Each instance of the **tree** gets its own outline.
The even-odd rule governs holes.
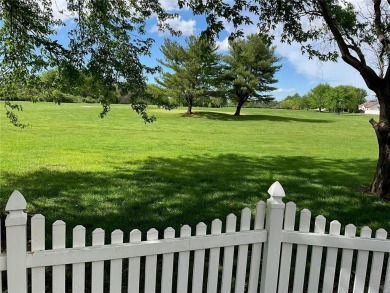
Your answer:
[[[163,108],[167,110],[171,110],[175,108],[177,108],[178,104],[177,105],[176,101],[172,101],[172,99],[169,95],[165,89],[155,84],[149,84],[148,83],[146,92],[150,97],[148,102],[155,104],[160,108]]]
[[[291,109],[296,110],[303,109],[304,107],[304,105],[302,105],[302,97],[297,93],[291,96],[289,95],[284,99],[280,102],[279,107],[283,109]]]
[[[319,112],[322,112],[322,109],[325,108],[325,99],[327,95],[328,95],[332,88],[329,84],[324,84],[320,83],[316,87],[312,88],[308,94],[311,100],[313,106],[319,109]]]
[[[349,98],[349,102],[347,105],[346,110],[351,113],[358,113],[358,106],[366,101],[365,98],[367,96],[367,92],[363,89],[348,85],[341,85],[337,87],[336,88],[340,87],[346,89],[344,90],[348,92]]]
[[[329,111],[333,111],[339,114],[342,112],[347,111],[351,113],[353,112],[357,113],[359,104],[363,103],[367,94],[365,90],[351,86],[347,85],[341,85],[333,88],[331,87],[327,92],[325,98],[325,106]]]
[[[279,107],[279,108],[286,109],[290,110],[295,108],[295,104],[293,100],[291,99],[286,98],[280,102]]]
[[[390,1],[376,0],[364,3],[364,7],[354,6],[352,1],[324,0],[303,1],[299,0],[284,1],[276,0],[259,0],[253,1],[243,0],[230,5],[222,0],[209,1],[179,0],[181,6],[188,5],[195,13],[208,15],[207,19],[208,27],[204,34],[211,36],[218,34],[224,28],[223,19],[233,24],[236,29],[235,35],[244,33],[240,25],[252,23],[251,19],[256,19],[246,12],[250,12],[258,16],[258,25],[261,31],[273,31],[278,27],[281,32],[281,40],[285,42],[291,42],[295,41],[301,44],[302,52],[307,54],[309,58],[316,57],[323,61],[337,61],[339,56],[349,65],[358,71],[364,80],[368,88],[376,94],[380,105],[380,114],[378,123],[373,119],[369,120],[376,133],[379,151],[377,165],[371,189],[372,192],[385,198],[390,198],[390,37]]]
[[[312,106],[313,104],[311,99],[309,95],[307,94],[306,94],[301,97],[301,109],[304,109],[309,110]]]
[[[349,108],[351,112],[358,113],[359,111],[359,105],[365,102],[366,102],[367,92],[367,91],[361,88],[354,87],[350,86],[353,93],[353,98],[352,103]]]
[[[165,39],[163,46],[161,48],[161,52],[164,54],[165,60],[158,60],[160,63],[171,70],[171,72],[163,72],[160,78],[156,78],[156,82],[164,88],[173,97],[179,100],[184,100],[187,105],[187,114],[192,114],[192,108],[195,101],[203,97],[211,96],[217,92],[215,82],[219,67],[220,57],[216,52],[217,48],[214,43],[210,43],[205,39],[200,39],[199,37],[191,36],[186,39],[186,46],[182,46],[178,42]]]
[[[351,90],[345,86],[336,86],[338,87],[331,88],[331,89],[327,94],[325,101],[325,105],[328,110],[336,112],[338,114],[345,111],[352,102],[353,98],[352,96],[353,94]]]
[[[103,89],[101,102],[103,106],[102,117],[109,111],[110,95],[115,87],[124,92],[131,92],[135,98],[131,107],[144,118],[147,123],[155,120],[145,113],[146,104],[142,101],[146,86],[144,72],[152,73],[157,70],[141,63],[139,57],[148,54],[153,39],[141,37],[145,34],[146,19],[155,13],[160,21],[161,28],[171,29],[164,24],[164,20],[174,17],[163,10],[158,0],[127,1],[119,0],[84,1],[80,0],[67,0],[67,10],[66,14],[71,16],[73,21],[67,22],[76,24],[69,29],[69,44],[61,45],[56,39],[56,27],[66,25],[66,23],[54,17],[52,1],[48,0],[0,0],[0,97],[5,101],[6,113],[11,122],[20,127],[24,126],[17,118],[15,111],[20,110],[20,106],[11,103],[20,89],[36,88],[42,86],[39,75],[45,70],[56,67],[65,75],[72,76],[76,72],[87,69],[94,81],[99,81]]]
[[[237,39],[230,42],[229,53],[224,59],[226,66],[225,72],[223,74],[223,84],[227,91],[229,98],[235,101],[236,105],[236,110],[234,115],[239,116],[243,105],[250,100],[254,100],[258,102],[272,100],[273,98],[265,93],[277,89],[270,85],[278,81],[274,78],[275,72],[282,67],[274,64],[280,59],[275,56],[275,48],[265,35],[253,34],[244,39]]]
[[[115,103],[114,97],[117,96],[117,88],[113,86],[111,93],[105,92],[105,89],[100,82],[93,77],[87,70],[74,70],[72,75],[66,74],[56,68],[55,69],[51,69],[45,72],[41,76],[41,81],[43,86],[40,90],[40,96],[47,96],[46,100],[55,101],[59,103],[62,103],[60,96],[64,95],[71,95],[78,97],[84,101],[98,102],[103,98],[103,94],[110,96],[110,100]]]

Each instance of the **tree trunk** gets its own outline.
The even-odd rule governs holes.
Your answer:
[[[378,100],[380,105],[380,113],[379,122],[377,122],[373,119],[370,119],[370,123],[371,123],[375,131],[377,137],[379,152],[377,164],[373,182],[371,188],[371,192],[383,198],[390,199],[390,82],[388,82],[386,86],[381,88],[377,93]]]
[[[188,105],[186,114],[192,114],[193,100],[194,99],[187,99],[187,103]]]
[[[240,112],[243,105],[244,105],[245,101],[242,101],[240,100],[237,105],[235,114],[233,115],[236,116],[240,116]]]

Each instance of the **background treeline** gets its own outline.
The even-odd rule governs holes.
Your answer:
[[[19,87],[19,89],[12,98],[13,101],[26,101],[41,102],[39,101],[62,103],[97,103],[102,101],[106,97],[105,94],[108,94],[114,103],[119,103],[127,97],[124,95],[120,95],[119,90],[115,87],[109,90],[104,89],[104,87],[86,71],[78,71],[73,69],[71,73],[62,68],[53,68],[41,74],[40,79],[35,85],[34,87]]]
[[[339,113],[343,112],[358,113],[358,106],[366,101],[367,92],[363,89],[347,85],[341,85],[333,87],[328,84],[320,84],[313,88],[306,94],[302,96],[296,94],[288,96],[279,103],[279,108],[299,110],[306,109],[318,109],[320,112],[325,110],[327,111]]]
[[[82,71],[73,71],[72,74],[68,74],[56,68],[46,72],[41,75],[41,83],[33,89],[30,88],[26,89],[21,87],[13,98],[14,101],[31,101],[36,102],[40,101],[62,103],[97,103],[101,102],[107,92],[104,92],[103,87],[88,72]],[[347,85],[342,85],[333,87],[328,84],[319,84],[304,95],[295,94],[291,95],[280,101],[274,99],[262,101],[254,100],[248,100],[243,107],[250,108],[265,108],[303,110],[316,109],[320,111],[343,112],[358,112],[358,105],[366,101],[367,92],[363,89]],[[182,106],[186,106],[186,101],[178,99],[169,95],[169,91],[155,84],[148,84],[144,98],[145,102],[166,108],[173,108]],[[221,107],[236,107],[236,101],[225,95],[214,96],[210,95],[194,100],[193,106],[200,107],[220,108]],[[113,104],[131,104],[132,98],[130,93],[123,93],[115,87],[108,93]]]

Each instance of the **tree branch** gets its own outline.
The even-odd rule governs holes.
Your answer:
[[[384,33],[382,28],[381,13],[381,9],[380,4],[381,6],[381,0],[374,0],[374,14],[375,12],[374,22],[376,34],[378,38],[379,41],[384,45],[386,45],[383,43],[387,41]]]
[[[360,72],[362,76],[366,81],[379,78],[373,69],[372,69],[352,55],[349,51],[348,46],[343,38],[343,36],[340,31],[333,19],[326,0],[316,0],[320,8],[325,21],[333,35],[341,53],[343,60],[350,65]]]
[[[360,60],[363,65],[367,65],[366,64],[365,56],[364,55],[360,49],[357,45],[353,38],[346,34],[346,38],[348,39],[351,44],[346,46],[354,51],[355,51],[358,56]]]
[[[378,56],[377,59],[378,59],[379,73],[380,74],[378,74],[380,78],[384,78],[384,68],[385,70],[384,57],[385,51],[383,47],[382,47],[381,51]]]
[[[372,118],[369,120],[369,122],[373,127],[374,129],[377,128],[378,123]]]
[[[381,9],[380,4],[381,6],[381,0],[374,0],[374,9],[375,17],[374,19],[375,31],[378,39],[384,48],[388,57],[390,58],[390,42],[389,40],[386,36],[383,30],[383,26],[381,18]],[[390,3],[390,0],[387,1]]]

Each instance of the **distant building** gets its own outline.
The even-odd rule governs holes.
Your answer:
[[[375,101],[369,101],[371,102],[366,102],[362,104],[359,105],[359,112],[366,114],[374,114],[379,115],[380,107],[379,102]]]

